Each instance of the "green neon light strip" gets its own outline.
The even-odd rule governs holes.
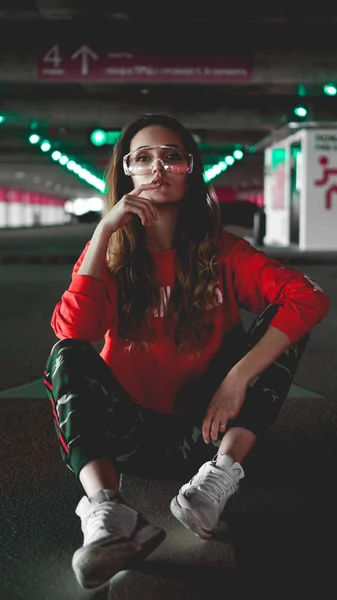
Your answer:
[[[243,151],[236,150],[233,155],[229,155],[225,156],[224,160],[220,161],[209,168],[205,168],[204,177],[206,183],[212,180],[218,176],[225,171],[228,167],[233,165],[235,162],[235,160],[241,160],[243,157]]]
[[[40,150],[51,157],[52,160],[59,163],[64,168],[66,168],[88,184],[96,189],[103,194],[105,190],[105,182],[96,176],[85,167],[76,161],[70,158],[58,150],[54,150],[50,141],[45,139],[43,141],[38,134],[32,134],[29,138],[29,142],[34,145],[39,145]]]

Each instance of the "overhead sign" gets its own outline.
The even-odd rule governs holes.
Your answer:
[[[84,43],[72,48],[56,43],[36,54],[36,79],[47,81],[79,81],[133,83],[208,83],[245,83],[251,81],[251,66],[247,59],[223,55],[194,55],[188,56],[169,54],[169,55],[138,52],[104,50],[93,45]]]

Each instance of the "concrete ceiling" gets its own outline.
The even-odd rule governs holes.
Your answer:
[[[215,162],[239,144],[244,150],[244,157],[213,181],[215,185],[235,187],[241,195],[259,192],[263,190],[263,151],[267,140],[287,131],[288,123],[294,121],[293,107],[303,101],[308,109],[308,121],[337,122],[337,99],[323,94],[322,87],[328,81],[337,82],[337,8],[319,6],[315,9],[282,3],[267,7],[254,2],[249,7],[236,2],[230,7],[222,3],[196,8],[194,3],[136,3],[90,0],[9,0],[0,4],[0,114],[6,117],[0,127],[0,186],[33,190],[65,197],[98,195],[94,189],[51,160],[49,156],[27,142],[33,130],[51,141],[53,145],[102,177],[113,146],[94,147],[90,141],[90,133],[94,128],[119,129],[128,121],[143,112],[166,112],[178,118],[198,137],[205,166]],[[104,80],[92,66],[103,51],[107,55],[122,52],[155,57],[158,62],[164,56],[173,63],[186,56],[194,66],[214,64],[214,58],[227,67],[244,68],[244,75],[233,74],[224,81],[210,82],[192,82],[186,78],[172,83],[154,80],[141,72],[133,82]],[[72,68],[62,77],[41,75],[41,59],[57,45],[60,56],[73,57],[84,44],[92,52],[87,59],[81,57],[82,71],[80,77]],[[298,96],[298,84],[305,84],[308,94],[304,99]],[[59,66],[55,60],[48,63],[51,68]]]

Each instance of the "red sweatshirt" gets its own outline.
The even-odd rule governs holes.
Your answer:
[[[216,305],[212,310],[212,317],[215,325],[213,335],[199,357],[175,354],[173,341],[165,336],[163,327],[165,310],[175,279],[175,250],[151,252],[159,278],[161,302],[151,318],[150,325],[155,329],[157,337],[150,350],[125,351],[117,332],[117,290],[114,279],[109,270],[105,269],[101,280],[77,273],[85,255],[89,241],[73,269],[72,282],[53,312],[51,324],[57,337],[83,339],[91,343],[106,340],[100,354],[123,387],[137,403],[155,411],[176,413],[175,398],[182,385],[198,377],[204,372],[219,349],[224,334],[240,321],[239,309],[244,308],[258,315],[268,304],[277,303],[280,307],[270,325],[285,333],[294,343],[325,317],[329,309],[329,299],[317,284],[301,272],[285,266],[253,247],[245,240],[223,230],[217,243],[219,250],[220,279],[215,290]]]

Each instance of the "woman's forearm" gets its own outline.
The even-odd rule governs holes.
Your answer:
[[[94,232],[87,250],[86,254],[80,267],[79,266],[78,274],[83,275],[88,275],[100,280],[102,276],[106,260],[106,256],[109,240],[112,234],[111,228],[107,227],[103,222],[100,222]]]
[[[266,333],[254,347],[233,367],[232,371],[235,371],[237,375],[246,380],[247,383],[273,363],[292,343],[288,336],[279,330],[273,327],[269,327]]]

